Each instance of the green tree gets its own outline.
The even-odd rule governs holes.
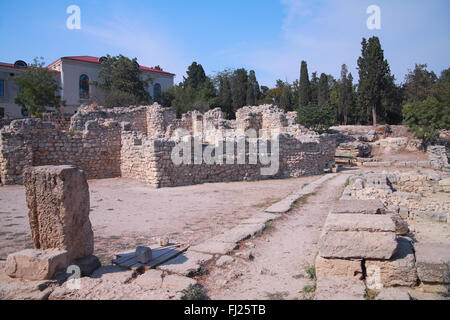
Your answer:
[[[59,88],[55,72],[48,69],[44,66],[43,58],[35,58],[33,63],[19,75],[14,78],[14,83],[21,89],[18,95],[15,97],[14,102],[22,107],[29,115],[40,116],[50,108],[58,109],[65,104],[65,103],[58,94]]]
[[[235,70],[232,77],[232,100],[233,112],[240,108],[246,105],[247,95],[248,76],[247,72],[244,68],[240,68]]]
[[[405,93],[405,97],[407,102],[423,101],[429,96],[431,95],[433,86],[437,81],[437,77],[435,73],[431,71],[426,70],[427,66],[426,64],[415,64],[414,70],[409,70],[408,74],[405,77],[404,89]]]
[[[354,108],[353,93],[353,78],[350,72],[348,75],[348,71],[347,67],[344,63],[341,68],[341,76],[339,90],[338,109],[339,117],[344,125],[349,124],[349,117],[352,112]]]
[[[221,109],[225,114],[228,119],[231,119],[234,115],[232,103],[231,78],[227,75],[222,75],[219,79],[219,105]]]
[[[300,107],[308,105],[311,101],[311,94],[309,78],[308,72],[307,65],[306,61],[302,61],[301,64],[300,76],[299,91],[299,105]]]
[[[292,90],[291,86],[287,83],[285,83],[282,89],[282,93],[280,99],[280,108],[281,108],[286,111],[291,111],[293,110],[292,101]]]
[[[318,85],[318,104],[321,105],[329,102],[330,98],[330,89],[327,75],[323,73],[321,73]]]
[[[386,90],[381,102],[380,116],[385,123],[392,124],[401,124],[403,119],[402,112],[402,106],[404,98],[404,88],[395,84],[395,80],[392,75],[388,80]]]
[[[196,62],[193,62],[188,68],[186,73],[188,77],[183,77],[183,81],[177,85],[169,89],[166,96],[170,95],[172,98],[170,105],[176,109],[178,117],[187,112],[196,109],[202,112],[206,112],[213,106],[218,104],[217,90],[215,85],[216,79],[212,79],[206,75],[202,66]]]
[[[403,108],[404,124],[408,125],[417,138],[421,139],[425,146],[439,135],[438,129],[450,130],[450,104],[440,101],[431,95],[426,100],[407,103]]]
[[[297,120],[298,123],[308,128],[316,131],[320,133],[326,132],[335,122],[335,107],[330,104],[325,104],[321,105],[311,105],[299,107],[297,110],[298,115]]]
[[[318,104],[318,93],[319,87],[318,89],[319,83],[319,79],[317,76],[317,72],[313,72],[311,78],[310,84],[311,98],[311,104]]]
[[[264,104],[271,103],[270,97],[268,95],[269,87],[262,85],[260,88],[260,96],[257,102],[258,105]]]
[[[108,54],[105,61],[101,65],[98,76],[100,81],[93,83],[106,92],[105,105],[107,107],[126,107],[132,105],[148,104],[152,100],[147,90],[148,82],[152,79],[143,79],[141,71],[136,59],[130,59],[122,55],[112,57]]]
[[[201,85],[202,86],[203,86],[207,78],[207,77],[203,68],[201,64],[197,64],[197,62],[193,62],[188,68],[188,69],[186,73],[188,77],[184,79],[184,86],[186,87],[190,87],[194,89],[199,89]]]
[[[363,37],[361,55],[358,59],[359,80],[358,93],[364,106],[372,111],[372,123],[375,127],[377,123],[377,110],[385,93],[388,82],[389,84],[390,70],[389,65],[386,59],[384,59],[384,54],[378,37],[373,36],[367,41]]]
[[[450,68],[447,69],[442,71],[440,77],[433,87],[432,92],[433,96],[437,98],[440,102],[447,104],[450,104]]]
[[[273,88],[268,90],[266,99],[266,103],[271,104],[280,105],[281,98],[283,91],[283,89],[281,88]]]
[[[256,78],[255,72],[254,70],[250,70],[248,78],[247,95],[246,100],[246,104],[250,106],[255,106],[257,101],[260,97],[260,89],[259,84]]]

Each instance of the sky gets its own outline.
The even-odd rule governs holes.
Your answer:
[[[317,0],[313,1],[299,0],[141,0],[118,1],[114,0],[57,0],[52,1],[40,0],[0,0],[0,62],[13,62],[20,59],[30,62],[36,57],[43,57],[48,64],[61,57],[83,55],[98,56],[122,54],[131,58],[136,57],[141,65],[152,67],[158,64],[165,70],[176,74],[176,83],[182,80],[188,66],[194,61],[201,63],[209,76],[225,69],[244,68],[255,71],[259,84],[273,87],[277,79],[291,82],[299,78],[301,60],[307,60],[309,72],[327,73],[339,78],[341,65],[345,63],[357,80],[357,62],[361,49],[361,41],[363,37],[379,36],[387,60],[398,83],[402,82],[406,73],[417,63],[426,63],[429,69],[439,75],[442,70],[450,67],[450,35],[450,0]],[[81,25],[79,30],[67,29],[66,22],[70,15],[66,10],[71,4],[80,7]],[[371,4],[380,7],[381,29],[368,30],[366,22],[370,15],[366,11]]]

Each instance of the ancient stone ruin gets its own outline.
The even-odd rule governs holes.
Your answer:
[[[29,219],[32,239],[35,249],[27,249],[9,255],[6,264],[6,272],[10,277],[32,280],[43,280],[52,278],[59,271],[64,271],[69,264],[80,264],[84,268],[96,268],[99,264],[98,259],[91,257],[94,249],[93,233],[89,217],[89,189],[84,173],[76,167],[67,166],[47,166],[27,168],[24,173],[24,182],[26,190],[26,197],[29,210]],[[86,258],[89,262],[86,266]]]
[[[293,177],[323,173],[324,169],[332,166],[335,152],[335,139],[331,136],[310,132],[296,123],[296,112],[287,113],[273,106],[244,107],[236,112],[236,120],[226,120],[218,107],[203,114],[197,111],[188,112],[178,119],[174,110],[155,104],[150,106],[110,109],[93,109],[89,107],[82,108],[70,120],[70,124],[61,117],[56,123],[34,118],[14,121],[0,130],[0,180],[3,185],[23,183],[23,172],[27,166],[58,165],[67,164],[77,166],[84,171],[88,179],[119,177],[133,178],[156,187],[166,187],[211,182]],[[261,174],[261,168],[270,166],[259,161],[251,164],[249,147],[245,148],[244,161],[240,162],[237,156],[231,160],[225,156],[229,147],[236,151],[241,140],[248,144],[249,137],[244,138],[248,129],[253,129],[258,142],[268,141],[267,155],[271,155],[270,140],[275,136],[274,131],[279,142],[279,166],[275,173],[270,175]],[[207,150],[216,157],[216,162],[210,164],[195,159],[195,155],[189,156],[190,164],[174,164],[171,157],[177,144],[184,139],[192,142],[190,150],[193,154],[198,145],[203,155]],[[180,130],[184,130],[184,136],[179,134]]]

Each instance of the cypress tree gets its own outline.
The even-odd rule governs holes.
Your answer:
[[[283,110],[287,111],[291,111],[293,110],[292,105],[292,99],[291,86],[287,83],[285,83],[282,89],[282,94],[280,98],[280,106]]]
[[[309,78],[308,73],[307,65],[306,61],[302,61],[301,64],[300,76],[299,93],[299,106],[301,107],[310,104],[311,100],[311,94]]]
[[[248,77],[247,72],[244,68],[240,68],[235,70],[233,74],[232,85],[232,104],[234,113],[238,109],[246,105]]]
[[[384,54],[378,37],[373,36],[367,42],[364,37],[361,44],[362,46],[361,55],[358,59],[359,82],[358,89],[358,93],[362,103],[366,108],[371,110],[372,116],[372,122],[375,127],[377,123],[377,108],[379,108],[389,82],[390,77],[390,70],[388,62],[384,58]]]
[[[246,99],[246,103],[248,106],[252,106],[256,105],[256,101],[259,99],[260,95],[260,91],[259,84],[256,79],[255,71],[254,70],[250,70],[248,78],[247,95]]]
[[[318,87],[318,104],[321,105],[326,103],[329,102],[330,98],[329,80],[326,74],[322,73],[320,76]]]
[[[232,94],[231,89],[230,80],[227,76],[222,76],[221,78],[220,76],[219,89],[219,103],[221,107],[221,108],[226,114],[228,119],[232,118],[233,113],[232,100]]]
[[[205,82],[207,78],[204,70],[201,64],[196,64],[198,63],[194,62],[188,67],[187,73],[188,77],[184,79],[184,86],[186,87],[190,87],[194,89],[199,89]]]
[[[317,105],[318,103],[318,93],[319,79],[317,76],[317,72],[313,72],[312,75],[310,83],[311,99],[311,104],[313,104]]]

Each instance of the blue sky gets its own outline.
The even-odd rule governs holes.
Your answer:
[[[140,64],[148,66],[160,65],[167,71],[177,73],[176,82],[180,81],[190,63],[196,61],[202,64],[208,75],[229,68],[255,69],[259,83],[272,87],[277,79],[293,81],[299,77],[300,60],[306,60],[310,71],[324,72],[339,77],[341,63],[346,63],[353,74],[357,79],[356,61],[360,53],[360,44],[362,37],[379,36],[396,81],[401,82],[409,69],[413,68],[415,63],[427,63],[430,69],[439,74],[444,69],[450,67],[450,37],[449,0],[318,0],[314,1],[294,0],[189,0],[127,1],[105,0],[12,1],[0,0],[0,62],[13,62],[19,59],[30,61],[37,56],[42,56],[48,64],[61,56],[84,55],[101,56],[107,53],[114,55],[121,53],[130,57],[137,57]],[[373,3],[381,8],[381,30],[368,30],[366,26],[366,8]],[[74,4],[81,8],[81,30],[66,29],[67,7]]]

